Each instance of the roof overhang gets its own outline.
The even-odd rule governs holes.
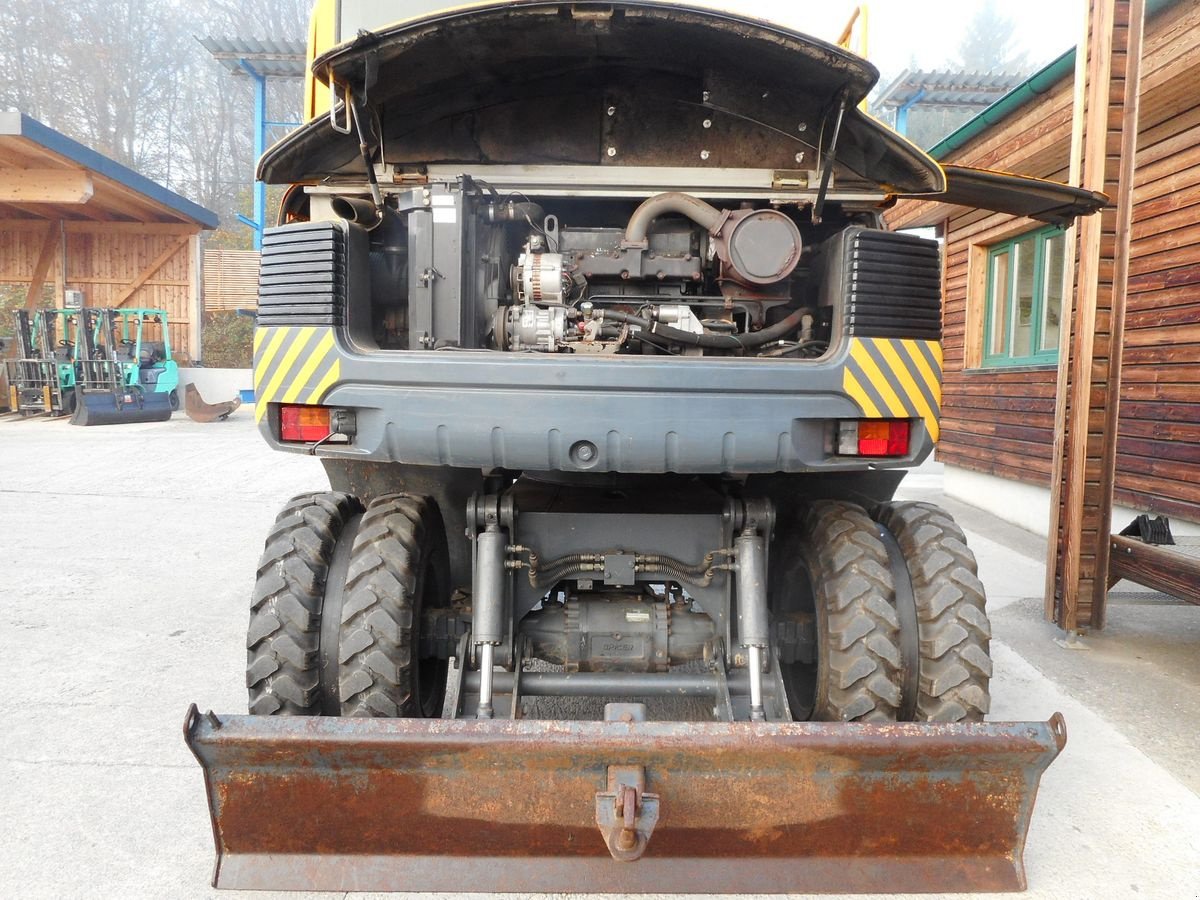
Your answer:
[[[242,76],[254,75],[268,77],[302,78],[305,74],[306,44],[302,41],[282,39],[278,40],[263,40],[252,38],[207,36],[196,40],[232,74]]]
[[[220,223],[215,213],[27,116],[16,112],[0,112],[0,218],[19,218],[191,224],[204,229],[215,229]]]

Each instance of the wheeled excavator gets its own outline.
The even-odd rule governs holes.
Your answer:
[[[246,677],[250,714],[187,713],[185,738],[204,769],[217,849],[217,887],[319,890],[697,892],[1015,890],[1024,887],[1022,849],[1040,776],[1065,744],[1064,721],[989,722],[990,631],[983,586],[962,529],[938,506],[894,499],[905,470],[925,461],[938,438],[942,364],[941,264],[937,240],[884,228],[887,206],[906,195],[1011,212],[1065,227],[1105,203],[1103,195],[1035,179],[943,166],[858,109],[878,72],[844,49],[744,15],[658,2],[534,0],[439,9],[428,4],[320,0],[311,25],[310,120],[263,155],[258,177],[287,188],[277,225],[264,233],[254,360],[257,428],[275,451],[318,456],[330,482],[284,504],[266,539],[250,602]]]

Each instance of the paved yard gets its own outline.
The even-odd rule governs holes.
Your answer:
[[[0,892],[11,897],[234,897],[207,888],[213,853],[200,771],[180,739],[187,703],[229,712],[244,710],[244,627],[253,567],[275,510],[290,495],[325,483],[316,460],[269,452],[256,435],[246,409],[229,422],[200,426],[181,417],[169,423],[81,429],[50,421],[0,421],[0,534],[8,567],[0,585],[0,657],[11,686],[0,695],[0,795],[5,840],[0,845]],[[1119,594],[1107,632],[1087,638],[1088,651],[1066,651],[1053,643],[1054,630],[1040,619],[1041,542],[970,508],[953,505],[980,556],[995,625],[994,718],[1042,720],[1058,709],[1067,716],[1070,744],[1045,777],[1026,851],[1031,898],[1200,897],[1200,787],[1196,759],[1200,698],[1200,610],[1133,591]],[[941,489],[935,465],[909,479],[907,496],[936,500]]]

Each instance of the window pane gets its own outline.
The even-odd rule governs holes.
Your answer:
[[[1015,264],[1014,297],[1015,295],[1011,345],[1011,356],[1015,358],[1026,357],[1032,354],[1033,299],[1034,285],[1034,249],[1032,240],[1024,240],[1014,245]]]
[[[1045,243],[1045,252],[1042,323],[1041,332],[1040,350],[1057,350],[1060,338],[1060,323],[1062,308],[1065,243],[1065,234],[1059,233],[1047,239]]]
[[[990,333],[988,337],[988,355],[1006,355],[1008,344],[1007,340],[1009,327],[1008,306],[1009,266],[1009,253],[1005,251],[992,257],[992,268]]]

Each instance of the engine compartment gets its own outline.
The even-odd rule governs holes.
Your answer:
[[[601,356],[639,355],[815,359],[827,353],[835,338],[839,254],[827,251],[848,228],[878,229],[876,212],[830,205],[818,221],[802,206],[774,206],[759,200],[706,201],[685,192],[669,191],[641,200],[626,197],[546,196],[496,188],[466,176],[382,194],[383,207],[353,193],[311,192],[306,198],[307,218],[347,223],[347,327],[359,345],[380,350],[487,350],[503,352]]]

